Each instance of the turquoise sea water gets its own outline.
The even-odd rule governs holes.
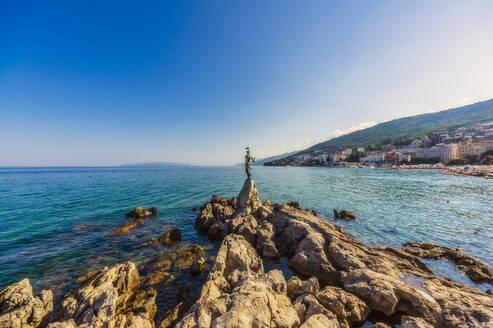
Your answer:
[[[194,207],[198,208],[215,193],[230,198],[238,193],[245,177],[242,167],[96,168],[0,168],[0,289],[27,276],[36,289],[47,288],[62,291],[70,287],[75,278],[94,268],[126,260],[130,260],[140,263],[150,256],[169,251],[162,247],[141,247],[143,242],[159,237],[169,226],[181,228],[184,241],[201,243],[213,253],[218,244],[209,241],[194,230]],[[461,250],[493,266],[493,181],[479,178],[442,175],[432,170],[410,171],[397,171],[373,169],[342,169],[253,167],[254,176],[262,200],[269,199],[273,202],[299,201],[301,207],[315,209],[321,217],[332,220],[332,208],[351,210],[357,214],[356,222],[336,221],[352,235],[371,245],[383,244],[399,247],[407,241],[431,241],[451,247],[461,246]],[[113,230],[127,221],[124,214],[137,206],[158,207],[158,215],[123,236],[106,236]],[[474,284],[451,264],[446,261],[426,261],[435,273],[485,289],[492,286]]]

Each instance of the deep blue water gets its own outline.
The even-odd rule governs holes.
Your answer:
[[[35,288],[60,288],[91,269],[125,260],[131,260],[140,263],[150,256],[166,250],[158,247],[138,247],[145,241],[158,237],[171,226],[181,228],[184,241],[199,242],[212,252],[218,246],[195,232],[193,207],[198,208],[215,193],[230,198],[238,193],[245,177],[242,166],[230,167],[100,168],[0,168],[0,289],[25,277],[29,277]],[[399,247],[407,241],[431,241],[451,247],[460,246],[463,251],[493,266],[493,180],[445,175],[430,170],[410,171],[397,171],[372,169],[281,168],[253,167],[254,176],[262,200],[269,199],[274,202],[298,201],[302,207],[315,209],[321,217],[332,220],[332,208],[347,209],[356,213],[358,219],[354,222],[336,221],[354,236],[371,245],[384,244]],[[111,231],[127,221],[123,214],[137,206],[158,207],[158,215],[123,236],[106,236]],[[483,289],[492,288],[486,285],[477,286],[447,261],[426,261],[436,273]],[[80,224],[92,223],[85,227]]]

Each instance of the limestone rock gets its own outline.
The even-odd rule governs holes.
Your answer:
[[[366,269],[356,269],[342,275],[343,286],[344,290],[359,297],[367,303],[370,308],[380,311],[387,315],[391,315],[397,311],[407,314],[418,316],[435,325],[440,325],[441,321],[441,308],[435,299],[422,290],[414,288],[385,274],[379,273]]]
[[[299,327],[302,328],[339,328],[340,326],[336,318],[333,314],[330,318],[322,314],[316,314],[311,316],[310,316],[307,321],[306,321]]]
[[[429,268],[414,255],[406,251],[382,245],[371,247],[352,237],[338,225],[317,217],[313,211],[300,209],[295,203],[281,205],[264,202],[255,210],[244,211],[239,204],[232,215],[224,217],[217,211],[217,217],[213,212],[211,202],[205,205],[197,221],[199,226],[206,226],[210,234],[222,238],[237,238],[241,235],[243,241],[255,248],[263,258],[286,257],[290,268],[300,277],[314,278],[324,286],[339,286],[343,288],[327,287],[315,293],[309,288],[303,289],[299,278],[292,278],[288,284],[288,290],[302,325],[319,324],[320,320],[330,320],[330,313],[336,318],[336,324],[344,327],[361,325],[370,311],[378,311],[394,318],[405,317],[408,323],[416,322],[438,327],[465,327],[488,326],[491,322],[491,296],[465,285],[437,278]],[[247,282],[260,274],[245,274],[246,269],[226,271],[223,279],[209,278],[209,285],[203,289],[203,295],[186,321],[190,326],[183,323],[182,327],[191,327],[200,322],[200,327],[208,327],[229,310],[233,295],[236,301],[240,297],[231,291],[246,291]],[[226,206],[231,206],[228,201],[217,198],[213,202]],[[468,259],[459,254],[461,265],[468,265]],[[488,271],[479,269],[474,271],[477,276]],[[204,299],[215,299],[213,306]],[[236,277],[233,282],[224,277]],[[238,204],[245,197],[238,197]],[[468,307],[466,303],[475,304]]]
[[[369,307],[360,299],[354,295],[346,292],[340,288],[331,286],[327,286],[316,294],[316,297],[320,304],[321,304],[332,312],[338,317],[341,327],[350,327],[365,321],[370,311]]]
[[[148,209],[147,210],[142,207],[138,207],[133,210],[129,212],[126,213],[125,216],[136,219],[141,218],[152,215],[156,215],[157,213],[157,209],[154,207],[152,207]]]
[[[67,321],[50,323],[47,327],[48,328],[77,328],[75,321],[72,319],[71,319]]]
[[[406,316],[402,316],[401,323],[401,328],[434,328],[434,326],[430,324],[423,320],[424,319],[414,317]]]
[[[288,295],[293,299],[297,298],[300,295],[306,293],[316,295],[319,290],[319,283],[317,279],[313,277],[309,279],[304,281],[296,276],[292,276],[287,282],[287,289]]]
[[[29,279],[25,278],[19,282],[15,283],[0,291],[0,328],[17,328],[38,327],[46,324],[53,309],[53,293],[49,290],[43,290],[38,296],[33,296],[33,291]]]
[[[443,327],[489,327],[493,326],[493,296],[487,294],[469,286],[440,278],[432,278],[425,281],[423,284],[426,289],[431,295],[440,305],[442,309]]]
[[[181,231],[178,229],[176,228],[169,231],[164,234],[158,239],[160,243],[167,245],[175,244],[176,243],[180,241],[181,241],[182,237]]]
[[[374,323],[371,327],[372,328],[392,328],[392,326],[386,323],[380,322],[376,322],[378,323]]]
[[[255,183],[252,179],[247,179],[244,183],[240,193],[238,197],[237,204],[237,208],[242,210],[246,210],[251,213],[256,211],[261,205],[261,203],[258,196],[258,192]]]
[[[335,315],[329,310],[322,306],[312,294],[306,293],[299,296],[293,303],[293,305],[297,312],[300,318],[301,322],[306,322],[311,316],[315,315],[320,314],[328,318],[335,318]]]
[[[416,242],[414,243],[407,243],[402,246],[404,250],[416,256],[428,259],[439,259],[446,258],[455,263],[459,269],[466,273],[471,280],[479,284],[484,283],[493,284],[493,269],[480,261],[464,253],[458,249],[454,249],[427,242]]]
[[[217,256],[216,261],[202,290],[200,297],[176,327],[298,327],[300,322],[297,314],[286,293],[286,282],[280,271],[276,270],[264,273],[262,261],[253,248],[241,235],[229,235],[223,241]]]
[[[140,278],[136,266],[130,262],[123,262],[110,268],[106,267],[95,271],[84,278],[79,288],[66,295],[62,301],[57,320],[60,322],[50,324],[49,328],[70,326],[70,320],[74,321],[78,328],[128,327],[141,328],[154,328],[154,316],[156,312],[156,307],[155,303],[156,291],[151,289],[145,291],[139,290]]]

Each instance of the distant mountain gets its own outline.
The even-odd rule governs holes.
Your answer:
[[[367,147],[371,145],[377,145],[390,143],[430,134],[441,128],[454,128],[474,123],[481,122],[493,121],[493,99],[479,102],[469,105],[436,112],[397,119],[381,123],[369,128],[357,131],[322,142],[302,151],[296,153],[299,154],[311,153],[320,151],[333,152],[348,148],[355,148],[359,146]],[[266,165],[281,165],[289,160],[290,156],[264,163]]]
[[[151,162],[149,163],[140,163],[128,164],[120,165],[120,167],[162,167],[181,166],[191,166],[191,164],[181,163],[161,162]]]

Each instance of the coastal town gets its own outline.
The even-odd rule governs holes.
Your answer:
[[[332,153],[322,151],[293,155],[284,166],[319,166],[334,167],[359,166],[391,167],[411,165],[423,165],[427,168],[431,165],[454,165],[493,164],[493,122],[464,126],[454,129],[439,129],[428,135],[423,135],[410,140],[401,140],[391,143],[377,146],[349,148]]]

